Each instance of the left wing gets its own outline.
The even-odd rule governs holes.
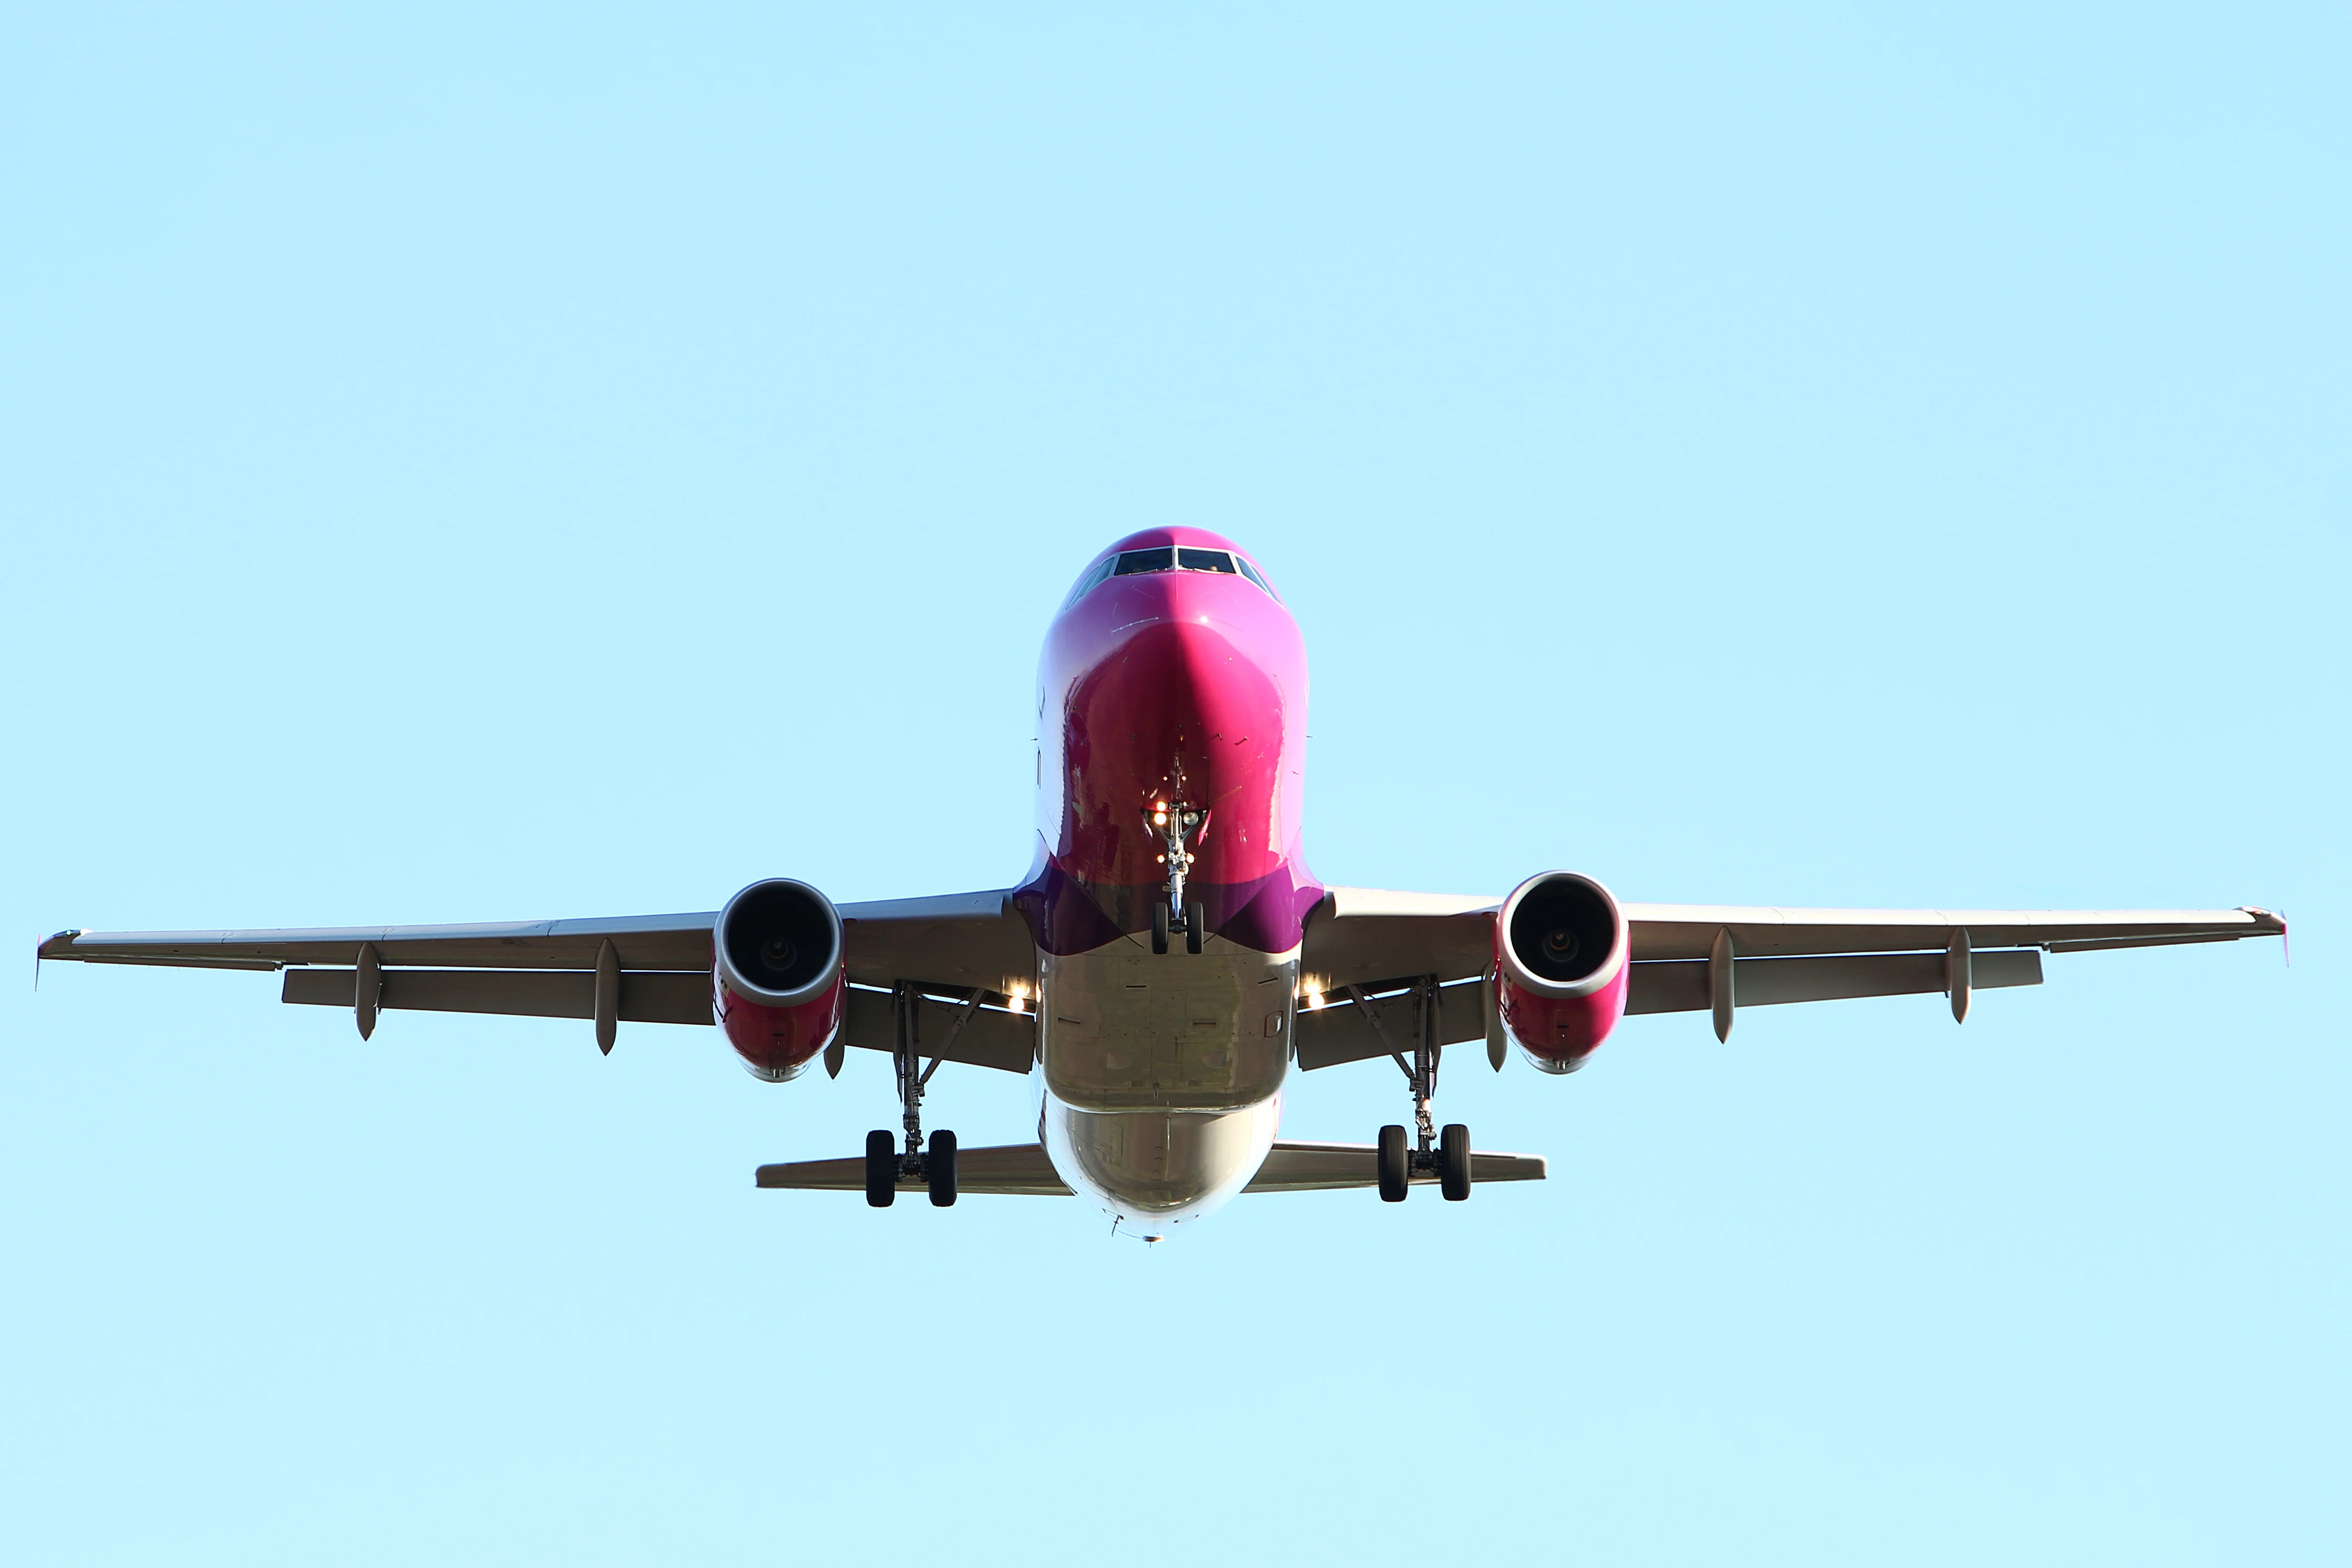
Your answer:
[[[660,915],[470,925],[133,933],[62,932],[39,945],[38,959],[225,969],[285,970],[281,998],[285,1002],[355,1008],[362,949],[373,949],[381,981],[375,1005],[383,1009],[593,1019],[597,975],[608,945],[618,971],[618,1021],[710,1024],[713,911]],[[844,1031],[847,1044],[890,1050],[888,1007],[878,992],[905,982],[963,1001],[975,990],[994,1000],[1032,969],[1029,932],[1003,891],[839,905],[852,998]],[[1026,1071],[1034,1021],[990,1009],[966,1029],[926,1030],[926,1038],[948,1041],[950,1060]]]
[[[277,970],[291,965],[354,964],[362,946],[373,946],[385,967],[431,964],[472,969],[593,971],[604,942],[613,941],[625,971],[705,971],[710,963],[710,937],[715,912],[517,923],[299,929],[107,933],[67,930],[39,944],[40,959],[197,967]]]

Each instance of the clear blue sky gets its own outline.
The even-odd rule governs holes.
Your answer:
[[[27,960],[0,1009],[0,1555],[23,1563],[1195,1562],[2325,1563],[2347,1558],[2347,577],[2352,521],[2352,32],[2340,7],[1245,7],[1125,5],[821,9],[17,6],[0,21],[0,623],[7,734],[0,925]],[[712,1031],[636,1026],[601,1061],[583,1024],[393,1014],[371,1043],[258,977],[55,967],[31,990],[30,945],[50,930],[548,917],[709,908],[754,876],[793,873],[845,900],[1002,885],[1026,866],[1033,660],[1045,622],[1089,550],[1140,525],[1221,528],[1264,557],[1306,626],[1315,673],[1307,845],[1328,881],[1488,894],[1566,864],[1641,900],[2024,907],[2272,904],[2296,919],[2294,967],[2273,944],[2053,958],[2041,990],[1985,995],[1963,1030],[1930,998],[1750,1012],[1725,1048],[1695,1015],[1633,1020],[1572,1080],[1454,1060],[1440,1101],[1487,1146],[1549,1154],[1551,1182],[1390,1209],[1365,1193],[1255,1198],[1154,1249],[1067,1201],[974,1198],[948,1212],[752,1189],[759,1162],[849,1153],[893,1112],[882,1062],[779,1088],[750,1080]],[[1377,1062],[1296,1082],[1289,1135],[1368,1140],[1405,1102]],[[975,1144],[1029,1134],[1024,1083],[943,1069],[933,1117]]]

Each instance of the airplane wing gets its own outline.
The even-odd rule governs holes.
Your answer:
[[[361,948],[373,946],[382,968],[382,1009],[592,1019],[596,972],[608,943],[619,969],[620,1021],[709,1024],[710,912],[663,915],[479,925],[135,933],[62,932],[39,946],[40,959],[285,972],[281,998],[289,1003],[353,1007]],[[1719,934],[1728,933],[1738,1006],[1944,991],[1946,953],[1956,933],[1967,932],[1976,989],[2041,983],[2041,954],[2284,935],[2285,923],[2265,910],[2082,912],[1830,910],[1625,904],[1633,962],[1627,1012],[1706,1010],[1714,1004],[1707,961]],[[1298,1018],[1297,1059],[1308,1070],[1392,1053],[1411,1031],[1411,983],[1432,974],[1440,977],[1440,1044],[1496,1037],[1483,998],[1499,898],[1340,888],[1329,890],[1305,930],[1301,976],[1314,996]],[[1034,1056],[1034,1019],[1005,1006],[1032,965],[1030,934],[1003,890],[841,905],[851,991],[843,1042],[887,1052],[892,1040],[888,988],[908,983],[923,991],[923,1035],[945,1060],[1026,1072]]]
[[[2221,941],[2284,935],[2285,923],[2261,909],[2099,911],[1878,910],[1775,908],[1626,904],[1634,969],[1627,1004],[1628,1014],[1707,1009],[1712,1004],[1707,968],[1718,937],[1727,936],[1738,1006],[1946,991],[1946,956],[1957,938],[1969,949],[1975,988],[2041,984],[2041,955]]]
[[[282,1001],[353,1008],[362,948],[372,947],[381,969],[382,1009],[593,1019],[596,974],[608,943],[619,969],[620,1021],[710,1025],[713,911],[674,915],[516,923],[303,929],[107,933],[68,930],[39,944],[38,959],[283,972]],[[928,1008],[948,1019],[976,991],[1000,1004],[1033,967],[1029,933],[1001,891],[840,905],[851,996],[844,1033],[847,1044],[888,1051],[892,1038],[887,990],[902,982],[922,988]],[[1034,1019],[991,1007],[975,1012],[961,1029],[926,1029],[923,1038],[950,1042],[948,1059],[1025,1072],[1033,1056]]]
[[[1710,1010],[1717,1005],[1709,962],[1724,939],[1738,1007],[1947,991],[1948,954],[1959,937],[1969,954],[1973,989],[2041,984],[2042,955],[2284,936],[2285,921],[2264,910],[2021,911],[1819,909],[1626,904],[1632,968],[1626,1013]],[[1307,925],[1301,956],[1302,983],[1328,1000],[1301,1013],[1297,1036],[1301,1066],[1314,1068],[1390,1054],[1410,1037],[1412,979],[1434,975],[1441,981],[1440,1044],[1498,1038],[1478,982],[1493,966],[1494,921],[1502,899],[1331,888]]]

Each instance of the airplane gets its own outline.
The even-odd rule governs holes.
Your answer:
[[[962,1193],[1086,1194],[1131,1233],[1156,1241],[1242,1193],[1368,1187],[1393,1204],[1422,1185],[1460,1202],[1479,1184],[1542,1178],[1542,1157],[1474,1150],[1463,1124],[1436,1124],[1433,1099],[1444,1049],[1481,1040],[1496,1071],[1513,1051],[1548,1076],[1577,1071],[1628,1014],[1704,1011],[1727,1040],[1738,1008],[1865,997],[1940,994],[1963,1021],[1976,990],[2041,984],[2042,954],[2285,936],[2285,921],[2268,910],[1983,911],[1772,908],[1625,903],[1591,875],[1538,871],[1501,898],[1325,886],[1302,851],[1307,667],[1302,631],[1258,559],[1230,539],[1197,528],[1152,528],[1122,538],[1090,559],[1048,627],[1035,686],[1034,853],[1025,879],[1005,889],[838,905],[805,881],[773,876],[747,884],[716,912],[511,924],[150,933],[62,932],[39,945],[37,959],[281,971],[284,1002],[350,1008],[364,1040],[388,1009],[587,1019],[607,1054],[622,1022],[716,1025],[753,1077],[784,1083],[820,1061],[835,1076],[852,1046],[891,1055],[901,1128],[870,1132],[864,1155],[761,1166],[760,1187],[858,1191],[882,1208],[904,1190],[947,1207]],[[1367,1145],[1280,1141],[1279,1118],[1291,1073],[1386,1058],[1403,1071],[1413,1113]],[[1030,1075],[1039,1102],[1037,1143],[961,1150],[953,1131],[921,1128],[924,1089],[943,1061]]]

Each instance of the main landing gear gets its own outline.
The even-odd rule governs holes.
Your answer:
[[[1181,933],[1187,953],[1200,955],[1207,930],[1203,904],[1186,900],[1186,879],[1194,855],[1185,848],[1187,839],[1205,831],[1209,811],[1186,806],[1180,800],[1175,805],[1156,801],[1148,814],[1151,829],[1164,842],[1160,860],[1169,868],[1165,899],[1154,905],[1150,950],[1157,956],[1169,953],[1171,934]]]
[[[879,1129],[870,1132],[866,1138],[865,1186],[867,1202],[874,1207],[890,1207],[903,1179],[921,1180],[934,1207],[952,1207],[957,1197],[957,1136],[951,1130],[933,1131],[926,1145],[920,1117],[921,1092],[941,1059],[922,1067],[917,1037],[921,997],[918,988],[902,983],[893,988],[894,1060],[898,1095],[903,1108],[904,1152],[890,1131]],[[963,1006],[966,1017],[979,1000],[979,991]]]
[[[1438,1025],[1439,981],[1433,975],[1417,981],[1413,987],[1415,1035],[1412,1061],[1408,1064],[1401,1051],[1391,1055],[1407,1077],[1414,1104],[1417,1138],[1409,1148],[1406,1127],[1397,1124],[1381,1128],[1377,1147],[1378,1190],[1383,1202],[1403,1202],[1413,1175],[1436,1176],[1444,1199],[1461,1202],[1469,1197],[1472,1182],[1470,1141],[1466,1124],[1450,1123],[1439,1132],[1433,1128],[1432,1104],[1442,1048]],[[1386,1032],[1360,992],[1355,998],[1386,1040]]]

